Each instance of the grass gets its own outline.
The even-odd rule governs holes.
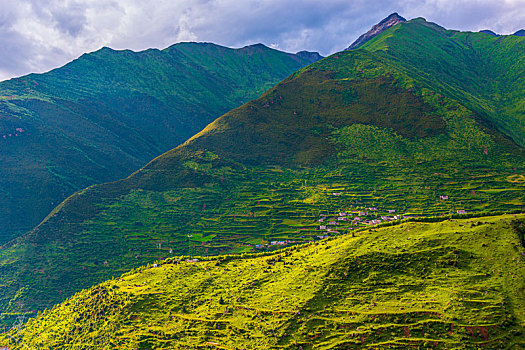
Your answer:
[[[310,349],[422,347],[453,349],[523,347],[525,270],[524,249],[518,237],[525,216],[520,214],[443,220],[433,223],[407,222],[389,227],[361,230],[349,235],[263,254],[230,255],[210,258],[178,257],[137,269],[84,291],[32,319],[22,328],[14,330],[0,338],[13,349],[28,347],[43,349],[77,347],[157,349],[186,348],[296,348]]]
[[[134,189],[124,195],[97,201],[94,207],[86,208],[84,196],[97,196],[96,187],[77,196],[49,217],[48,221],[34,232],[0,251],[3,287],[2,309],[11,312],[38,310],[51,307],[57,302],[81,289],[157,259],[190,254],[211,255],[272,250],[279,246],[265,246],[273,241],[291,241],[297,243],[313,241],[324,235],[338,235],[366,226],[351,219],[358,216],[367,221],[385,216],[402,215],[430,216],[453,213],[462,208],[470,213],[492,210],[511,210],[523,208],[523,184],[507,182],[503,170],[482,170],[458,169],[448,174],[441,168],[435,169],[424,163],[400,173],[398,165],[378,164],[364,168],[362,163],[342,162],[339,167],[312,169],[282,169],[278,172],[262,167],[234,171],[229,167],[214,167],[213,162],[196,156],[194,162],[200,162],[208,177],[201,186],[159,191],[144,189]],[[349,221],[338,221],[336,226],[328,225],[333,231],[319,230],[320,226],[337,219],[341,211],[353,213]],[[324,223],[318,222],[321,214],[328,215]],[[449,199],[440,201],[439,196],[447,193]],[[358,215],[360,211],[367,211],[366,215]],[[394,215],[386,210],[396,210]],[[374,206],[378,211],[369,211]]]

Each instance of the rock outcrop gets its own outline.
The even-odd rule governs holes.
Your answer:
[[[362,45],[387,29],[401,22],[406,22],[406,19],[402,17],[397,13],[393,13],[387,17],[377,24],[372,27],[369,31],[363,34],[346,49],[347,50],[354,49]]]

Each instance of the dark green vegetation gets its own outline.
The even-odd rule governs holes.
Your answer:
[[[523,133],[509,132],[508,126],[523,123],[523,87],[509,78],[523,81],[524,57],[524,39],[516,36],[495,38],[487,34],[452,32],[418,19],[394,26],[368,42],[360,49],[341,52],[298,71],[262,96],[222,116],[181,146],[155,159],[142,169],[124,180],[88,188],[70,197],[55,209],[40,226],[0,250],[0,310],[13,313],[44,309],[85,288],[157,259],[187,253],[205,255],[248,252],[273,249],[271,242],[300,242],[314,240],[321,236],[345,233],[364,225],[357,220],[340,221],[338,213],[355,211],[362,221],[388,220],[396,214],[429,216],[465,210],[469,212],[521,210],[525,199],[525,155],[521,146]],[[329,215],[321,224],[321,214]]]
[[[414,84],[431,87],[438,93],[455,100],[471,111],[473,118],[481,119],[485,125],[492,125],[511,137],[518,145],[525,146],[525,104],[524,100],[525,68],[525,39],[513,35],[496,37],[481,33],[448,31],[443,28],[419,18],[411,21],[411,25],[402,24],[389,29],[382,35],[364,44],[363,48],[383,60],[401,62],[403,66],[396,74],[406,74],[412,77]]]
[[[65,302],[29,321],[25,327],[14,330],[0,338],[0,343],[15,349],[81,349],[86,348],[109,349],[313,349],[407,348],[466,349],[518,349],[525,346],[525,248],[521,245],[515,227],[525,225],[525,214],[441,221],[434,223],[407,222],[395,226],[361,231],[330,240],[290,248],[269,254],[228,256],[200,259],[186,257],[166,259],[156,267],[141,268],[81,292]]]
[[[231,49],[207,43],[180,43],[161,51],[151,49],[143,52],[117,51],[107,48],[85,55],[63,67],[44,74],[33,74],[0,83],[0,226],[0,244],[35,226],[59,203],[74,192],[90,185],[118,179],[141,167],[153,158],[182,143],[220,115],[249,100],[255,98],[290,74],[321,57],[309,53],[289,54],[271,49],[259,44],[239,49]]]

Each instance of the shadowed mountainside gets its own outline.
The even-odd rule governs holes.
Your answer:
[[[62,67],[43,74],[32,74],[0,83],[0,237],[0,244],[35,226],[59,203],[74,192],[90,185],[119,179],[139,168],[156,156],[178,145],[223,113],[254,98],[296,70],[321,58],[318,54],[305,52],[295,55],[274,50],[259,44],[237,49],[232,49],[208,43],[180,43],[163,50],[152,49],[140,52],[114,50],[106,48],[85,55]]]

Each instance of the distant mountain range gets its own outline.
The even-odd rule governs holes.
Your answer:
[[[525,108],[523,102],[525,80],[525,39],[517,36],[494,37],[481,33],[450,31],[419,18],[391,26],[357,48],[338,53],[300,69],[256,99],[226,113],[181,145],[157,158],[125,179],[87,188],[73,195],[56,207],[38,227],[0,249],[0,310],[11,312],[48,308],[81,290],[140,266],[175,255],[216,255],[228,253],[251,253],[351,232],[356,228],[409,216],[437,216],[450,213],[521,210],[525,199]],[[341,212],[353,214],[349,221]],[[476,317],[471,325],[482,320]]]
[[[232,49],[208,43],[180,43],[163,50],[152,49],[140,52],[127,50],[119,51],[106,48],[87,54],[64,66],[44,74],[32,74],[0,83],[0,216],[0,245],[35,226],[60,202],[79,189],[95,184],[120,179],[140,167],[156,156],[178,145],[225,112],[259,95],[267,89],[298,69],[321,58],[317,53],[302,52],[291,54],[271,49],[261,44]]]
[[[493,30],[482,30],[479,32],[487,34],[494,36],[500,36],[500,34],[498,34],[492,31]],[[525,36],[525,30],[521,29],[512,34],[512,35],[517,36]]]

